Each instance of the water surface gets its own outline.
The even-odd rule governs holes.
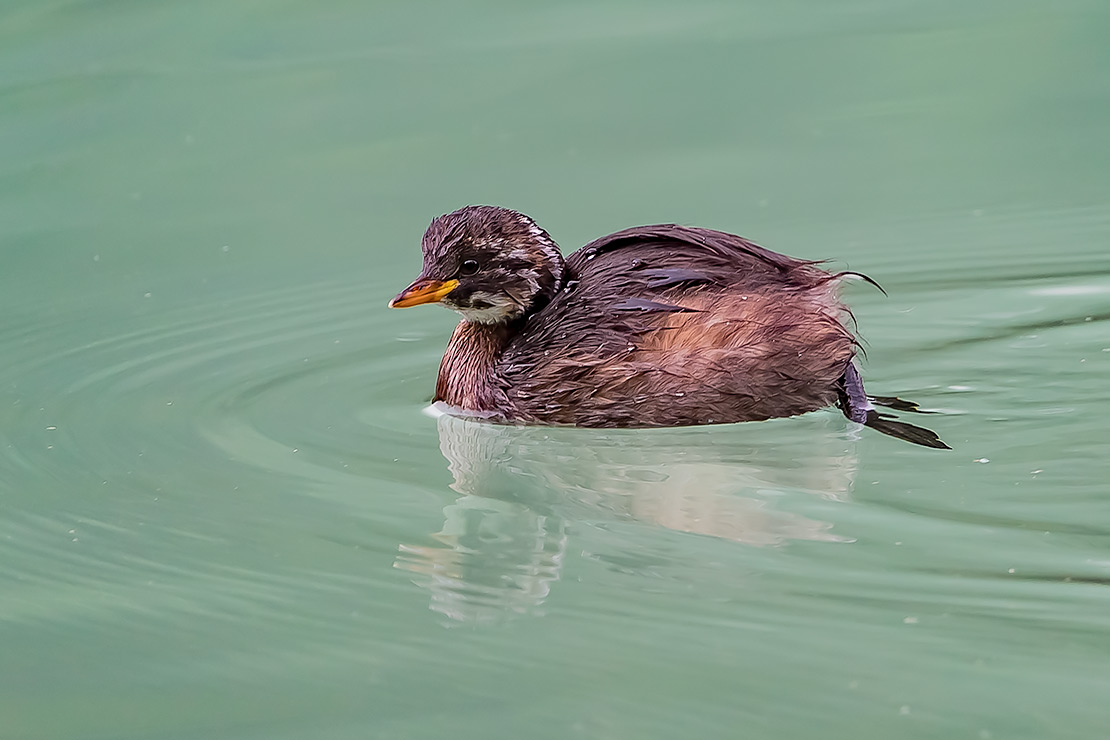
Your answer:
[[[9,0],[0,11],[0,421],[0,645],[0,737],[27,740],[134,738],[1098,738],[1106,733],[1110,687],[1110,148],[1110,14],[1101,2],[578,3],[544,5],[421,3],[93,2]],[[937,453],[852,427],[835,412],[733,427],[632,432],[501,428],[423,414],[453,317],[436,309],[388,312],[384,303],[419,270],[418,239],[429,218],[472,201],[528,211],[569,250],[601,234],[634,224],[673,221],[740,232],[771,248],[868,272],[891,296],[856,285],[847,291],[868,350],[864,373],[873,392],[901,394],[939,412],[928,421],[955,450]]]

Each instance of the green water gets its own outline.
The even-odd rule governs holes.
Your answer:
[[[480,3],[4,0],[0,19],[0,737],[24,740],[392,738],[1105,738],[1110,719],[1110,7],[1104,2],[658,2]],[[955,450],[938,453],[850,427],[836,412],[736,427],[628,432],[491,428],[423,414],[454,317],[435,308],[388,312],[384,303],[417,273],[419,238],[430,217],[475,201],[529,212],[568,250],[630,224],[676,221],[734,231],[796,257],[833,258],[882,282],[890,298],[858,285],[847,292],[869,351],[864,373],[872,392],[905,395],[943,413],[927,420]]]

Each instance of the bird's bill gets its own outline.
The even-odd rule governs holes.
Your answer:
[[[389,308],[405,308],[423,304],[440,302],[443,298],[456,288],[459,281],[454,279],[443,281],[424,279],[418,279],[391,300],[389,304]]]

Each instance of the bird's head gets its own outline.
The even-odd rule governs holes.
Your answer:
[[[563,284],[565,264],[556,244],[530,217],[512,210],[491,206],[468,206],[432,220],[422,240],[423,268],[417,279],[390,302],[391,308],[402,308],[428,303],[439,303],[460,313],[467,321],[486,324],[507,323],[533,312],[551,300]]]

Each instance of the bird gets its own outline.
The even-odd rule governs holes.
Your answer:
[[[887,410],[929,413],[898,397],[867,395],[857,364],[860,348],[851,314],[839,297],[839,286],[851,275],[875,282],[856,272],[828,272],[819,261],[789,258],[731,233],[671,223],[627,228],[595,240],[564,258],[555,240],[528,215],[500,206],[470,205],[431,220],[421,242],[423,265],[418,277],[388,303],[392,309],[436,303],[462,314],[440,363],[434,398],[463,414],[517,425],[566,425],[596,428],[650,428],[733,423],[796,416],[835,405],[850,420],[922,447],[950,449],[933,431],[901,421]]]

